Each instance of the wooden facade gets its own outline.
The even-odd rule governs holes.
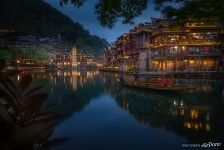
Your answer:
[[[107,62],[107,67],[118,68],[123,64],[126,66],[126,70],[151,71],[157,71],[161,70],[172,71],[219,71],[224,69],[223,66],[224,59],[223,54],[223,50],[224,46],[223,41],[224,40],[223,33],[223,26],[214,21],[212,22],[201,22],[193,20],[189,20],[180,24],[175,24],[172,20],[164,19],[160,19],[152,18],[151,23],[147,22],[143,24],[140,24],[130,31],[130,32],[123,35],[117,39],[117,41],[110,45],[106,50],[105,54]]]

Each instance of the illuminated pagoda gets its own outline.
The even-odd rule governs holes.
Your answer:
[[[72,67],[77,67],[77,63],[78,65],[77,60],[77,49],[74,47],[73,46],[71,53],[71,61]]]

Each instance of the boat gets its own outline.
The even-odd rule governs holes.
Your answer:
[[[122,85],[137,88],[141,89],[154,90],[168,92],[181,92],[190,90],[195,89],[194,87],[186,85],[182,85],[176,84],[174,82],[174,78],[169,74],[163,74],[159,73],[161,74],[153,74],[152,78],[150,80],[146,81],[134,80],[129,80],[119,79],[116,81]]]

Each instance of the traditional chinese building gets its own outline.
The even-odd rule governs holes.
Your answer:
[[[76,48],[74,47],[73,47],[70,53],[65,53],[67,52],[61,53],[56,54],[56,55],[53,61],[58,67],[71,67],[75,68],[80,67],[102,67],[104,59],[101,57],[97,57],[91,54],[89,54],[82,52],[78,53]]]
[[[107,48],[105,52],[106,60],[106,67],[110,68],[117,69],[123,64],[127,70],[150,71],[157,71],[161,70],[172,71],[216,71],[223,70],[224,55],[223,54],[223,27],[217,22],[201,21],[189,20],[183,23],[177,24],[171,20],[166,19],[162,19],[152,18],[152,22],[146,22],[138,25],[127,33],[118,38],[117,41],[112,44]]]
[[[54,58],[54,63],[59,66],[61,67],[64,66],[70,66],[71,64],[71,57],[70,53],[59,53],[61,54],[57,54],[55,60]]]
[[[73,46],[71,53],[71,61],[72,67],[77,67],[78,63],[77,58],[77,49],[74,47]]]

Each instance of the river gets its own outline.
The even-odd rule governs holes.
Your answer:
[[[220,80],[194,79],[180,80],[179,78],[178,82],[184,82],[196,87],[196,89],[189,92],[177,93],[165,93],[143,90],[121,86],[116,82],[117,74],[113,73],[107,73],[96,71],[82,71],[60,72],[49,73],[34,73],[33,75],[35,80],[34,84],[40,84],[45,85],[50,96],[45,105],[54,104],[53,110],[64,115],[67,117],[55,127],[51,138],[58,138],[65,137],[70,139],[68,141],[54,148],[56,150],[68,150],[72,149],[79,150],[138,150],[161,149],[181,149],[184,147],[197,147],[203,143],[214,142],[221,142],[223,145],[224,121],[224,81]]]

